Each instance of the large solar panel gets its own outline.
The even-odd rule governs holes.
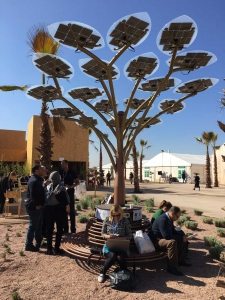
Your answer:
[[[71,67],[58,57],[47,54],[45,55],[43,55],[38,58],[34,59],[34,62],[35,66],[48,75],[52,76],[53,77],[63,78],[67,78],[71,77],[72,73]]]
[[[113,29],[109,34],[110,39],[109,40],[109,44],[116,47],[118,49],[119,49],[125,45],[129,44],[130,45],[135,45],[146,35],[148,31],[149,23],[135,16],[131,16],[127,19],[123,19],[118,23],[116,25]]]
[[[102,92],[97,88],[90,88],[86,87],[88,88],[80,88],[74,89],[69,92],[69,95],[74,99],[80,99],[84,101],[90,100],[100,96],[102,95]]]
[[[61,43],[71,47],[77,48],[78,46],[87,48],[92,49],[96,48],[97,47],[101,47],[101,45],[99,42],[101,38],[102,37],[96,34],[95,34],[93,29],[88,26],[86,28],[85,25],[80,23],[70,23],[66,24],[63,23],[59,24],[57,29],[54,35],[54,39],[55,37]]]
[[[147,101],[144,99],[139,99],[135,98],[133,99],[132,99],[129,105],[129,107],[132,109],[136,109],[140,107],[138,106],[140,106],[145,102]],[[124,102],[127,106],[128,102],[128,99]],[[144,105],[143,108],[144,110],[146,107],[146,105]]]
[[[79,112],[74,109],[70,108],[54,108],[56,109],[52,109],[51,112],[53,116],[59,116],[68,118],[73,117],[79,115]]]
[[[160,103],[160,108],[161,110],[165,110],[171,107],[172,108],[167,111],[167,114],[172,114],[181,110],[185,107],[184,106],[182,103],[177,103],[177,105],[175,100],[165,100],[165,101]]]
[[[142,89],[144,91],[157,91],[161,83],[164,79],[165,78],[157,78],[159,79],[154,79],[150,80],[147,82],[142,84],[141,90]],[[161,91],[164,91],[170,89],[168,88],[174,87],[175,83],[175,80],[173,79],[169,79],[162,89]]]
[[[145,128],[149,128],[150,126],[155,125],[161,122],[162,121],[158,118],[152,117],[148,117],[144,119],[144,121],[141,120],[141,118],[136,120],[138,121],[136,122],[140,122],[144,123],[148,121],[149,121],[149,124],[145,126]]]
[[[57,89],[53,86],[49,85],[50,86],[37,86],[28,90],[27,93],[30,96],[39,100],[51,101],[57,99],[59,99],[60,96]]]
[[[98,111],[106,113],[110,113],[112,110],[112,106],[110,102],[108,101],[110,100],[101,100],[101,101],[95,104],[95,107]]]
[[[193,81],[182,84],[177,90],[178,93],[197,93],[205,90],[213,85],[213,83],[211,79],[200,79]]]
[[[84,72],[93,77],[99,80],[107,80],[108,78],[107,72],[105,68],[100,65],[93,59],[90,60],[81,66],[82,67]],[[113,66],[112,65],[111,70],[112,78],[115,79],[118,74],[119,73],[115,71],[115,67]]]
[[[180,68],[186,70],[193,70],[202,67],[207,66],[207,65],[210,61],[212,59],[212,55],[209,54],[205,52],[198,52],[200,53],[195,52],[191,53],[192,52],[182,55],[182,54],[177,56],[175,59],[174,63],[174,67]]]
[[[86,128],[96,126],[97,124],[97,120],[91,117],[84,117],[86,118],[80,117],[78,121],[79,124]]]
[[[157,59],[155,58],[140,56],[138,58],[131,61],[126,70],[127,74],[128,77],[135,78],[135,79],[138,78],[143,77],[148,74],[151,74],[155,69],[157,65]]]

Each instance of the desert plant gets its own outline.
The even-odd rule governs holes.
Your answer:
[[[185,225],[183,224],[187,221],[190,221],[191,217],[190,219],[190,216],[186,215],[184,215],[180,216],[181,217],[177,220],[177,224],[180,226]]]
[[[5,251],[1,254],[1,257],[5,262],[7,257],[7,252]]]
[[[23,300],[19,294],[18,291],[14,290],[16,291],[13,291],[11,297],[12,295],[12,300]]]
[[[95,212],[91,212],[87,215],[91,218],[94,218],[95,216]]]
[[[85,199],[80,200],[80,204],[82,209],[88,209],[90,204],[90,200],[87,198],[83,198]]]
[[[217,241],[216,237],[212,236],[206,236],[205,238],[204,236],[204,241],[206,246],[214,247],[216,245],[222,245],[222,244],[218,239]]]
[[[22,237],[22,234],[19,232],[17,232],[16,235],[16,237]]]
[[[21,257],[24,256],[25,256],[25,254],[23,250],[21,250],[20,249],[19,254]]]
[[[203,213],[204,212],[196,209],[194,209],[194,214],[198,216],[201,216]]]
[[[221,237],[225,237],[225,229],[223,228],[217,228],[217,235]]]
[[[91,201],[90,202],[90,208],[93,210],[95,210],[96,206],[101,204],[102,200],[101,198],[97,198]]]
[[[82,210],[81,205],[82,204],[77,204],[76,206],[76,210],[79,211],[81,211]]]
[[[146,211],[149,213],[153,213],[154,212],[154,208],[150,206],[146,206]]]
[[[213,224],[213,218],[208,217],[204,217],[203,219],[203,223],[208,224]]]
[[[154,198],[151,198],[145,201],[145,206],[148,207],[154,207]]]
[[[221,228],[225,228],[225,218],[221,219],[218,219],[214,221],[215,226]]]
[[[220,256],[223,250],[223,246],[219,244],[217,244],[213,247],[210,247],[209,249],[209,253],[212,258],[215,259],[220,259]]]
[[[132,195],[132,200],[134,205],[140,205],[141,201],[139,197],[136,195]]]
[[[89,220],[89,218],[85,215],[80,215],[78,219],[80,223],[87,223]]]
[[[198,226],[198,223],[193,221],[185,221],[185,223],[184,224],[187,229],[196,230]]]

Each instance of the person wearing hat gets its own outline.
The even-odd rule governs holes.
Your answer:
[[[61,240],[63,232],[64,222],[65,217],[66,213],[69,213],[69,206],[70,200],[67,192],[64,186],[61,181],[61,177],[59,172],[55,171],[50,174],[48,181],[49,182],[46,188],[46,199],[44,211],[46,226],[47,250],[48,255],[58,254],[62,254],[62,250],[60,248]],[[53,236],[54,226],[56,223],[56,234],[54,252],[53,249],[52,242]]]

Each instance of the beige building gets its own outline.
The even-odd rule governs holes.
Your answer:
[[[225,183],[225,144],[220,145],[222,146],[217,147],[216,151],[217,163],[218,175],[218,179],[219,185],[224,185]],[[213,155],[211,156],[212,166],[212,171],[211,169],[212,176],[212,180],[214,180],[214,164]]]
[[[65,159],[69,161],[71,168],[75,171],[77,175],[85,175],[88,165],[88,154],[89,136],[88,129],[83,128],[71,120],[66,120],[62,119],[65,129],[64,135],[60,136],[54,135],[52,122],[52,118],[50,118],[50,126],[52,134],[53,148],[52,163],[55,168],[59,167],[60,163],[60,160]],[[0,130],[0,160],[4,162],[16,162],[27,163],[30,169],[35,163],[39,162],[40,154],[37,150],[38,145],[39,147],[40,134],[41,120],[39,116],[33,116],[28,124],[27,137],[27,142],[26,139],[26,131]]]

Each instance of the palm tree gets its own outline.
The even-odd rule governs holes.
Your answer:
[[[201,136],[201,137],[195,139],[199,142],[205,145],[206,147],[206,188],[212,188],[211,183],[210,163],[209,148],[209,146],[212,142],[214,135],[214,133],[212,132],[203,132]]]
[[[148,145],[147,146],[148,142],[147,140],[140,140],[141,151],[140,156],[140,182],[144,181],[142,179],[142,163],[145,156],[144,155],[144,150],[149,148],[152,146]]]
[[[37,149],[40,154],[40,162],[44,165],[49,169],[51,168],[51,160],[53,143],[52,142],[52,137],[49,123],[48,106],[45,100],[43,98],[42,101],[41,113],[40,115],[42,123],[40,131],[40,143]],[[28,40],[29,45],[33,53],[46,53],[54,55],[57,54],[59,48],[59,44],[52,38],[45,28],[41,27],[40,28],[36,28],[29,33]],[[53,117],[53,122],[54,132],[58,135],[62,135],[65,128],[59,117]],[[42,84],[45,85],[45,74],[42,74]]]
[[[133,160],[134,179],[134,193],[140,193],[139,177],[138,174],[139,176],[138,167],[138,161],[139,153],[136,148],[136,144],[134,143],[132,148],[132,152],[133,152],[131,156],[132,156]]]
[[[214,187],[218,187],[219,186],[218,179],[217,161],[216,150],[216,143],[218,136],[216,133],[213,133],[212,139],[212,143],[214,158]]]

